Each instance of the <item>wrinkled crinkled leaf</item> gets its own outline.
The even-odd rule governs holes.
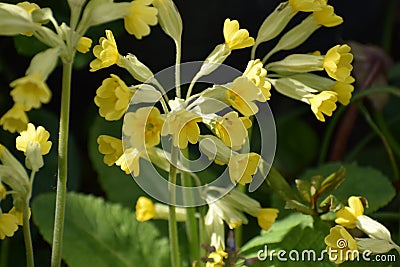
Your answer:
[[[160,236],[158,230],[149,222],[140,223],[136,221],[134,213],[118,204],[107,203],[102,198],[74,193],[68,193],[67,197],[63,249],[63,258],[70,267],[84,267],[88,266],[105,267],[114,266],[125,267],[142,267],[169,266],[169,251],[167,238]],[[51,243],[53,230],[55,194],[42,194],[34,199],[32,207],[33,220],[38,227],[45,240]]]

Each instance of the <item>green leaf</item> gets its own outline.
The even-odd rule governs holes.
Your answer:
[[[138,223],[133,212],[117,204],[106,203],[103,199],[92,196],[75,193],[67,193],[63,249],[63,258],[70,267],[83,267],[90,266],[103,267],[116,266],[121,267],[128,266],[132,267],[137,266],[144,267],[169,266],[169,249],[167,237],[160,237],[158,230],[150,222]],[[55,202],[55,194],[41,194],[34,199],[32,207],[33,220],[38,227],[45,240],[50,243],[52,239]]]
[[[122,122],[120,121],[112,122],[106,121],[100,117],[96,117],[93,124],[90,129],[89,136],[89,155],[94,168],[98,174],[99,181],[109,200],[123,204],[129,207],[133,206],[138,196],[146,194],[144,192],[136,183],[131,175],[128,175],[115,165],[110,167],[103,162],[103,155],[98,150],[97,137],[102,134],[105,134],[113,136],[117,138],[121,138]]]
[[[268,231],[263,231],[260,236],[252,239],[242,248],[244,257],[255,257],[260,250],[267,251],[267,258],[252,266],[273,266],[277,267],[284,266],[336,266],[330,262],[325,254],[324,261],[317,260],[326,246],[324,242],[324,238],[329,232],[329,225],[318,219],[314,221],[312,216],[296,213],[274,223]],[[276,256],[270,258],[269,253],[272,253],[272,250],[275,250],[275,254],[282,249],[286,254],[282,256],[288,261],[279,261]],[[302,252],[311,250],[315,252],[315,260],[311,257],[308,261],[308,254],[304,253],[304,260],[302,260]],[[296,259],[297,256],[293,250],[297,251],[300,258]],[[264,253],[259,256],[264,256]]]
[[[342,164],[346,171],[346,178],[340,186],[331,193],[345,204],[349,196],[362,196],[367,198],[370,207],[364,211],[367,213],[371,213],[385,206],[392,200],[395,195],[395,190],[388,178],[379,171],[370,167],[364,167],[354,163],[349,164],[335,163],[331,163],[329,164],[323,165],[317,168],[306,171],[302,177],[306,178],[316,175],[322,175],[326,176],[337,170]]]
[[[312,217],[308,215],[306,215],[299,213],[292,213],[285,218],[281,220],[276,221],[269,230],[265,231],[261,231],[261,235],[256,237],[252,239],[241,247],[241,252],[245,252],[253,248],[262,246],[265,244],[277,243],[281,242],[284,238],[294,227],[298,226],[307,227],[311,227],[313,222]]]

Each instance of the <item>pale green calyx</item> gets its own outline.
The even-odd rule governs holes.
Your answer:
[[[324,57],[323,56],[307,54],[292,54],[281,60],[267,64],[267,70],[270,71],[270,70],[279,73],[286,73],[290,72],[301,73],[305,73],[315,71],[319,71],[323,70],[323,61]]]
[[[44,165],[43,158],[40,145],[38,142],[31,142],[33,143],[29,143],[26,149],[26,155],[25,164],[27,168],[32,170],[33,171],[37,172]]]
[[[141,82],[151,82],[151,79],[153,79],[154,75],[150,69],[144,64],[140,61],[138,59],[135,55],[131,54],[126,55],[128,56],[119,56],[117,65],[119,66],[126,69],[135,79]]]
[[[232,156],[234,152],[220,139],[214,136],[210,135],[203,135],[199,137],[200,142],[199,143],[199,147],[202,152],[211,160],[217,161],[219,163],[227,164]]]
[[[27,32],[32,32],[39,28],[39,27],[32,19],[31,15],[26,10],[19,6],[11,4],[4,3],[0,3],[0,35],[5,35],[9,36],[16,35]]]
[[[34,74],[35,73],[39,73],[42,79],[46,81],[47,78],[52,72],[56,66],[60,52],[61,51],[57,48],[50,48],[36,54],[32,59],[29,67],[26,72],[26,75]]]
[[[230,55],[231,51],[227,45],[225,44],[220,44],[215,47],[215,48],[205,60],[202,65],[200,70],[196,75],[194,80],[196,80],[201,77],[209,74],[215,70],[220,66],[222,62],[224,62],[226,58]]]
[[[254,47],[258,46],[261,43],[266,42],[274,38],[280,34],[297,12],[293,10],[291,6],[287,2],[283,2],[266,18],[260,27],[256,38]]]
[[[172,0],[153,0],[152,5],[158,9],[158,15],[157,13],[159,23],[164,32],[172,38],[177,42],[180,43],[181,39],[182,31],[183,26],[181,17],[175,5]]]

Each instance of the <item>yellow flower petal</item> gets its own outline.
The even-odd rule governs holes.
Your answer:
[[[96,96],[94,100],[95,104],[99,107],[99,112],[101,116],[110,121],[115,120],[119,120],[125,113],[129,106],[130,100],[134,93],[130,91],[126,84],[117,75],[111,74],[111,78],[108,78],[103,81],[101,86],[96,90]]]
[[[238,183],[243,185],[252,182],[252,176],[257,172],[258,168],[259,161],[261,157],[257,154],[253,152],[250,153],[234,155],[230,160],[228,164],[229,173],[231,180],[234,184]]]
[[[152,1],[150,0],[136,0],[132,1],[129,9],[129,15],[124,17],[124,25],[129,34],[135,35],[136,38],[139,39],[150,34],[150,29],[149,25],[152,26],[156,25],[158,21],[157,18],[157,14],[158,12],[156,8],[149,6]]]
[[[11,214],[3,213],[4,214],[0,214],[0,239],[4,239],[6,236],[9,237],[13,236],[14,234],[18,229],[18,218]]]
[[[23,105],[19,103],[15,103],[13,107],[2,116],[0,120],[0,125],[2,125],[4,130],[7,130],[12,133],[16,132],[20,132],[26,129],[28,124],[29,120],[26,114],[26,109]]]
[[[10,83],[10,86],[14,88],[10,93],[15,103],[20,103],[28,110],[32,108],[40,108],[42,103],[47,103],[50,101],[52,93],[45,82],[41,77],[39,73],[35,73],[18,79]]]
[[[244,48],[252,46],[253,46],[255,42],[253,37],[249,37],[249,32],[245,29],[239,29],[239,22],[236,20],[231,21],[230,19],[226,19],[224,23],[223,32],[226,44],[231,50]]]
[[[136,205],[136,209],[135,214],[136,212],[136,217],[137,221],[141,222],[149,220],[153,218],[154,218],[156,212],[154,203],[153,202],[153,201],[146,197],[141,196],[141,197],[138,198]]]
[[[264,230],[268,230],[272,225],[275,221],[278,215],[279,211],[278,209],[270,208],[261,208],[257,216],[257,220],[260,227]]]
[[[91,73],[100,69],[108,67],[118,62],[119,54],[116,42],[114,37],[112,31],[106,29],[106,38],[102,37],[99,40],[99,45],[96,45],[93,49],[93,53],[96,58],[90,64],[91,70],[90,68]]]
[[[322,92],[316,95],[314,95],[310,98],[308,99],[311,106],[311,109],[317,118],[319,120],[323,122],[325,121],[324,114],[328,116],[331,116],[333,112],[336,108],[337,95],[335,92],[331,91],[322,91]]]
[[[33,124],[29,123],[27,129],[27,130],[21,132],[19,136],[16,139],[16,148],[21,151],[25,153],[27,152],[27,148],[30,144],[35,142],[39,144],[42,156],[48,154],[52,145],[52,142],[47,140],[50,136],[49,132],[45,130],[45,128],[39,125],[36,129]]]
[[[81,37],[77,45],[77,51],[81,53],[87,53],[89,51],[92,44],[92,40],[90,38],[86,37]]]
[[[354,56],[350,53],[351,49],[348,45],[337,45],[328,50],[328,51],[324,58],[323,66],[328,75],[332,78],[338,81],[343,82],[347,82],[350,78],[351,72],[353,68],[351,64]]]
[[[352,196],[348,199],[349,207],[345,207],[337,212],[335,221],[336,223],[348,228],[355,228],[356,226],[355,224],[358,216],[363,215],[364,211],[364,208],[362,203],[359,197]]]
[[[105,135],[101,135],[97,138],[98,148],[99,152],[105,155],[104,156],[103,160],[106,165],[111,166],[122,156],[123,153],[122,140],[119,139],[111,136]]]

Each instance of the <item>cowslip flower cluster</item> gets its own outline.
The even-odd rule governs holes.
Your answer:
[[[358,255],[359,251],[369,251],[374,254],[386,253],[393,249],[397,250],[400,254],[400,247],[392,241],[390,232],[386,227],[377,221],[365,215],[364,214],[364,204],[366,200],[357,196],[351,196],[348,200],[348,205],[337,211],[335,221],[337,225],[330,229],[330,234],[325,238],[325,242],[327,245],[327,250],[330,255],[330,259],[337,264],[339,264],[347,260],[354,260]],[[352,237],[350,229],[354,229],[356,228],[369,237]]]
[[[195,103],[203,101],[206,96],[202,94],[184,99],[177,97],[172,100],[164,101],[162,94],[151,84],[128,86],[117,76],[112,74],[110,78],[105,79],[96,92],[95,102],[99,109],[99,114],[107,120],[119,120],[125,112],[124,120],[123,133],[129,143],[123,154],[120,148],[122,140],[109,137],[101,136],[98,140],[100,152],[105,155],[104,162],[108,165],[116,164],[127,173],[133,173],[134,177],[140,175],[140,158],[149,160],[148,152],[160,145],[161,136],[171,137],[172,146],[185,150],[189,144],[197,144],[202,136],[199,123],[204,123],[230,150],[239,151],[245,143],[251,123],[249,116],[256,114],[259,110],[254,101],[265,102],[269,97],[270,83],[265,80],[266,72],[259,60],[251,60],[248,65],[243,75],[237,78],[232,82],[223,86],[225,91],[222,101],[236,110],[218,116],[216,111],[212,113],[206,112]],[[119,55],[115,39],[111,31],[106,31],[107,38],[100,37],[100,45],[94,47],[93,52],[96,57],[91,64],[92,71],[115,64],[129,71],[133,77],[142,82],[146,80],[158,85],[151,71],[133,55],[123,56]],[[236,153],[220,163],[227,164],[232,182],[244,184],[251,182],[252,176],[257,172],[260,155],[253,153]],[[239,28],[238,22],[227,19],[224,24],[223,32],[225,39],[224,49],[233,50],[247,47],[252,45],[254,41],[249,35],[247,30]],[[155,106],[142,106],[146,103],[154,104],[160,100],[164,113]],[[137,103],[143,104],[139,108],[129,108],[129,102],[132,96],[133,106]],[[219,61],[226,56],[225,54],[217,54],[213,59]],[[211,105],[206,103],[202,107],[206,109]]]
[[[291,0],[280,5],[273,13],[268,16],[260,28],[251,55],[254,59],[257,46],[264,42],[270,41],[281,33],[292,18],[299,12],[311,12],[309,16],[282,36],[274,48],[269,51],[262,61],[267,71],[272,74],[274,78],[266,77],[267,81],[280,93],[291,98],[307,103],[318,120],[324,122],[326,116],[332,116],[333,112],[337,107],[337,101],[343,105],[348,105],[352,96],[354,79],[351,75],[353,55],[350,53],[351,49],[347,44],[335,46],[328,50],[326,55],[315,54],[291,54],[282,60],[274,62],[266,62],[270,57],[279,51],[292,49],[305,42],[310,35],[321,27],[333,27],[341,24],[344,20],[334,13],[334,8],[325,1]],[[326,70],[327,77],[320,76],[311,72]]]

